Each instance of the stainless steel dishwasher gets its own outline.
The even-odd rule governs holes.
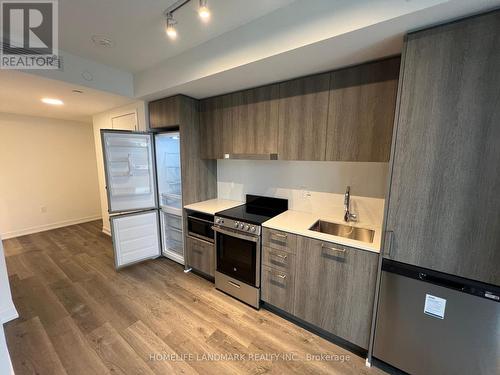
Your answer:
[[[384,259],[382,267],[381,287],[375,334],[374,357],[411,374],[454,374],[500,374],[500,288],[454,276]]]

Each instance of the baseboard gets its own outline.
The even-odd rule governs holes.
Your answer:
[[[107,235],[110,236],[111,236],[111,232],[110,229],[107,228],[103,226],[102,228],[102,232]]]
[[[36,233],[68,226],[97,220],[101,219],[103,218],[99,215],[93,216],[76,219],[73,219],[44,225],[33,227],[28,228],[20,230],[2,233],[0,235],[2,239],[6,239],[13,238],[34,233]]]

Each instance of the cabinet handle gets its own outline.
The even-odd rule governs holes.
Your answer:
[[[322,249],[324,249],[329,250],[341,253],[345,253],[346,252],[345,248],[339,248],[327,246],[323,244],[321,245]]]
[[[389,236],[388,246],[386,254],[388,258],[391,258],[392,245],[394,234],[395,233],[391,230],[386,231],[386,232]]]
[[[270,269],[269,271],[271,275],[272,276],[276,276],[282,279],[286,279],[286,276],[288,275],[279,273],[273,273],[272,269],[271,271]]]
[[[280,254],[272,252],[270,252],[268,253],[272,256],[278,257],[284,260],[288,259],[287,258],[287,255]]]
[[[273,238],[273,237],[277,239],[284,240],[288,237],[287,236],[286,234],[275,233],[271,233],[271,238]]]

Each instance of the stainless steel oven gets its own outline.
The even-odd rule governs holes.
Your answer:
[[[260,291],[261,246],[260,226],[247,224],[231,219],[216,217],[213,229],[215,233],[216,259],[216,268],[215,283],[217,288],[256,308],[259,308]]]

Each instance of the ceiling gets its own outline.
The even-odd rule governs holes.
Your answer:
[[[80,86],[69,84],[65,82],[44,78],[22,72],[9,70],[0,70],[0,112],[61,119],[84,122],[92,122],[92,115],[120,106],[132,103],[132,99]],[[45,97],[62,99],[65,105],[59,106],[46,105],[40,101]],[[82,94],[72,93],[74,89],[83,90]]]
[[[176,0],[64,0],[59,2],[59,42],[61,50],[128,71],[135,72],[152,67],[169,58],[185,51],[293,2],[292,0],[209,0],[208,4],[212,14],[209,22],[205,23],[200,21],[197,14],[198,0],[192,0],[173,14],[178,22],[178,38],[174,41],[167,39],[164,29],[163,11]],[[91,41],[92,35],[104,35],[110,37],[116,44],[111,48],[98,47]]]

